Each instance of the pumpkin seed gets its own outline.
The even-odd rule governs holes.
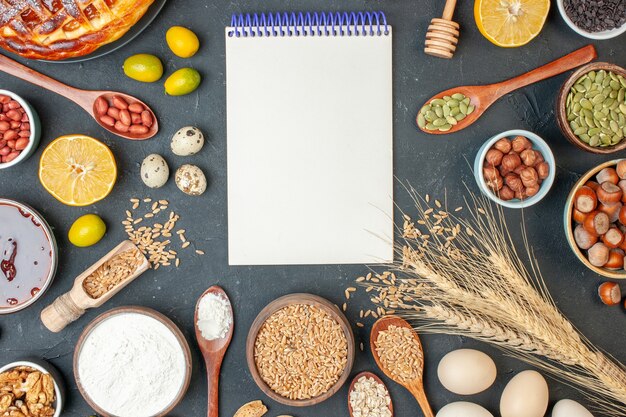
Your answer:
[[[423,114],[421,112],[418,116],[417,121],[418,125],[420,128],[424,128],[426,125],[426,120]]]

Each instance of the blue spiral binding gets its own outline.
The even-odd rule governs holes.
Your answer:
[[[384,12],[336,12],[332,13],[316,12],[296,12],[240,14],[233,14],[231,20],[231,29],[228,33],[229,37],[282,36],[382,36],[390,33]]]

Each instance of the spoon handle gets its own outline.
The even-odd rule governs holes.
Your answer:
[[[517,89],[554,76],[570,70],[592,61],[597,58],[597,53],[593,45],[588,45],[573,52],[547,64],[512,79],[496,84],[497,90],[496,96],[499,97]]]
[[[65,97],[73,101],[82,107],[89,111],[94,99],[89,96],[88,92],[71,87],[25,66],[12,59],[0,54],[0,71],[4,72]]]
[[[412,384],[407,387],[411,393],[417,401],[425,417],[435,417],[425,393],[424,389],[422,384]]]
[[[208,400],[208,406],[207,417],[219,417],[219,378],[222,360],[217,358],[205,358],[205,361],[207,372]]]

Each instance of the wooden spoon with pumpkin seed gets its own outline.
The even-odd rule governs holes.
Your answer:
[[[420,110],[416,118],[417,125],[424,132],[437,135],[457,132],[472,124],[496,101],[503,96],[515,90],[557,75],[592,61],[598,57],[594,45],[588,45],[554,61],[529,72],[503,82],[481,86],[465,86],[455,87],[441,92],[430,98]]]

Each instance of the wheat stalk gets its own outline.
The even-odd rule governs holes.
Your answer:
[[[417,217],[413,219],[405,214],[401,229],[402,243],[397,249],[400,260],[387,272],[358,279],[382,312],[388,314],[397,314],[416,323],[418,331],[468,336],[500,347],[512,356],[524,360],[565,383],[574,386],[584,393],[597,410],[614,417],[626,415],[626,367],[597,348],[579,332],[557,308],[546,287],[522,226],[525,251],[531,266],[526,267],[511,238],[501,208],[492,206],[484,197],[472,196],[466,203],[470,213],[465,219],[449,213],[445,208],[433,207],[410,186],[406,186],[417,208]]]

